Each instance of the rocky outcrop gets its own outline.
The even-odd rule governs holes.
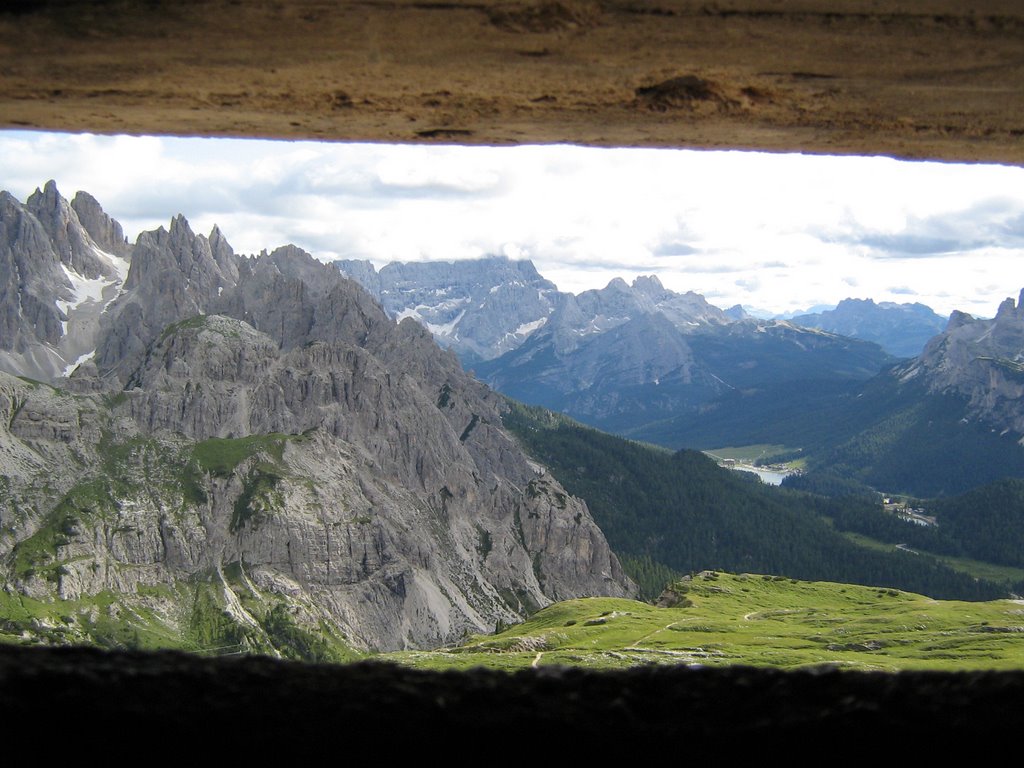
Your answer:
[[[75,211],[81,224],[96,245],[106,252],[124,258],[130,258],[132,248],[125,237],[121,224],[107,215],[95,198],[87,192],[78,191],[70,204],[71,208]]]
[[[919,379],[925,381],[930,392],[959,394],[968,398],[968,417],[1019,434],[1024,434],[1024,305],[1024,290],[1017,301],[1009,297],[1000,304],[994,319],[978,319],[957,310],[952,314],[944,332],[931,339],[920,356],[893,372],[901,380]]]
[[[35,500],[50,512],[41,519],[10,520],[16,533],[5,543],[15,588],[40,598],[54,591],[67,601],[106,590],[127,594],[240,566],[259,592],[307,602],[308,622],[326,621],[358,645],[381,648],[427,647],[493,628],[559,598],[589,594],[629,594],[633,590],[584,505],[534,467],[501,428],[496,399],[488,403],[461,389],[457,380],[437,389],[396,368],[391,369],[366,350],[339,342],[314,342],[285,352],[269,337],[236,319],[208,316],[174,325],[153,346],[123,393],[114,398],[61,396],[46,387],[10,384],[9,404],[3,456],[8,477],[26,479],[8,492],[25,502],[41,474],[53,474],[75,456],[88,475],[52,489],[53,497]],[[55,525],[65,532],[53,555],[18,571],[26,540],[43,537]],[[103,469],[103,456],[96,451],[102,421],[119,430],[103,449],[120,455],[118,467]],[[253,451],[234,466],[206,458],[207,452],[245,452]],[[91,434],[81,434],[84,412],[93,413]]]
[[[203,238],[179,215],[167,229],[140,234],[119,296],[103,311],[96,359],[84,361],[64,383],[74,394],[0,374],[0,465],[3,471],[0,547],[6,590],[74,605],[89,604],[92,595],[113,593],[126,616],[158,615],[160,631],[201,647],[221,641],[274,652],[295,632],[375,648],[427,647],[493,628],[557,599],[593,594],[626,595],[635,591],[586,508],[525,456],[500,425],[503,400],[470,376],[411,318],[396,324],[360,286],[291,245],[253,258],[236,257],[219,229]],[[94,609],[68,609],[70,637],[93,638]],[[24,227],[40,244],[54,241],[31,216]],[[109,235],[112,231],[94,214],[89,227]],[[209,619],[203,601],[219,606]]]
[[[70,295],[70,283],[60,270],[61,263],[42,224],[21,204],[7,192],[0,192],[0,267],[0,341],[5,351],[23,354],[30,345],[41,343],[56,344],[62,334],[61,327],[62,316],[53,297]]]
[[[75,210],[60,194],[53,180],[46,183],[42,191],[38,189],[26,200],[25,209],[40,223],[47,234],[54,251],[63,265],[81,277],[88,279],[104,277],[110,279],[117,277],[117,270],[112,262],[96,253],[97,245],[81,223]]]
[[[131,264],[120,294],[103,316],[103,328],[95,356],[95,365],[100,375],[123,382],[142,358],[148,345],[172,323],[207,312],[227,287],[233,286],[237,278],[237,267],[230,248],[217,229],[212,235],[213,241],[193,232],[183,216],[178,215],[171,221],[169,229],[161,228],[140,234],[133,249]]]
[[[98,246],[74,209],[59,193],[54,182],[50,181],[23,205],[6,192],[0,193],[0,370],[48,381],[64,375],[96,347],[101,313],[117,292],[127,269],[127,262]],[[104,226],[102,211],[83,202],[81,206],[98,233],[105,236],[120,230]]]

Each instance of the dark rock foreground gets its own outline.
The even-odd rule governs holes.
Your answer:
[[[281,662],[267,658],[207,659],[176,653],[111,653],[85,648],[4,648],[0,648],[0,719],[9,738],[39,743],[40,737],[81,749],[93,746],[137,756],[160,751],[261,756],[377,756],[424,750],[450,756],[475,754],[479,745],[493,758],[506,753],[531,760],[562,752],[577,755],[624,749],[631,759],[651,749],[681,759],[722,758],[774,749],[838,760],[856,754],[938,754],[953,744],[977,746],[1018,733],[1023,720],[1024,672],[978,673],[907,672],[896,674],[843,672],[829,669],[792,672],[736,667],[719,669],[645,668],[605,673],[562,667],[510,674],[485,670],[431,673],[378,663],[328,667]]]

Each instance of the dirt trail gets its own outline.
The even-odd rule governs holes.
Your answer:
[[[632,643],[626,647],[634,648],[638,648],[640,644],[657,634],[663,631],[666,631],[676,624],[681,623],[678,621],[670,623],[659,629],[651,632]]]

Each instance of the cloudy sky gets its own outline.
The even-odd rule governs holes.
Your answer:
[[[392,260],[456,260],[494,253],[531,258],[543,275],[570,292],[604,286],[612,278],[656,273],[670,289],[697,291],[722,308],[736,304],[776,312],[794,311],[851,297],[928,304],[944,315],[955,308],[990,317],[1000,301],[1024,288],[1024,168],[899,162],[884,158],[845,158],[730,152],[595,149],[561,146],[498,148],[366,145],[0,132],[0,186],[22,200],[51,177],[66,197],[87,189],[124,228],[130,239],[183,213],[197,232],[207,233],[217,223],[237,252],[251,253],[293,242],[321,259],[370,258],[378,267]]]

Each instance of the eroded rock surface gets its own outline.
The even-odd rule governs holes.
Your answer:
[[[712,4],[701,0],[536,0],[427,3],[410,0],[333,3],[209,0],[182,5],[170,3],[57,2],[7,3],[0,11],[0,122],[9,127],[112,132],[479,144],[572,143],[602,146],[700,147],[895,155],[969,161],[1024,162],[1024,111],[1024,9],[1014,0],[880,0],[721,0]],[[188,39],[187,49],[169,42]]]
[[[178,215],[168,228],[142,234],[131,250],[131,266],[97,319],[98,346],[65,377],[44,377],[61,388],[0,373],[0,553],[5,593],[67,604],[59,627],[25,620],[28,638],[96,640],[104,623],[122,617],[139,632],[166,632],[185,648],[228,642],[252,650],[295,652],[296,631],[311,644],[331,637],[362,648],[428,647],[491,629],[557,599],[594,594],[626,595],[635,591],[584,505],[526,457],[501,426],[502,400],[463,371],[452,353],[440,350],[427,331],[409,318],[396,324],[360,286],[293,246],[248,258],[235,255],[219,229],[204,238]],[[24,253],[72,283],[87,266],[65,267],[59,254],[96,254],[110,261],[84,228],[48,227],[4,196],[9,261]],[[79,219],[50,184],[33,199],[34,207],[73,223]],[[108,246],[116,245],[119,228],[98,209],[83,204],[90,227]],[[21,291],[11,292],[0,306],[28,328]],[[54,279],[42,294],[57,311],[69,288]]]
[[[952,315],[945,331],[931,339],[919,357],[894,372],[902,381],[918,378],[926,382],[929,391],[939,393],[954,393],[968,398],[967,417],[1018,434],[1024,434],[1024,305],[1024,290],[1016,303],[1011,296],[1001,303],[993,319],[981,319],[956,310]]]

